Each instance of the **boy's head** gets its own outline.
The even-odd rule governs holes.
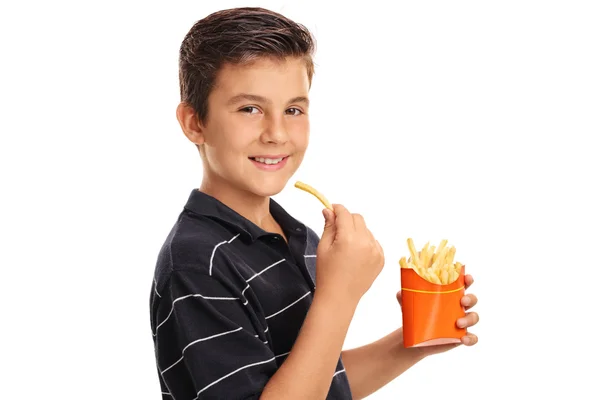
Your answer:
[[[309,131],[308,108],[308,95],[314,70],[312,58],[315,40],[306,28],[277,13],[259,8],[238,8],[216,12],[195,23],[182,42],[179,64],[181,102],[177,110],[177,117],[186,136],[199,147],[204,167],[204,186],[223,193],[247,192],[260,196],[270,196],[280,192],[301,163],[308,144]]]

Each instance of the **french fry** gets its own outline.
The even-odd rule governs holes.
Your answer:
[[[403,268],[411,268],[408,265],[405,257],[402,257],[400,260],[400,266]]]
[[[434,255],[432,261],[435,262],[447,244],[447,240],[445,239],[441,241],[438,247],[438,252],[435,254]]]
[[[459,262],[455,262],[456,250],[455,246],[448,246],[448,242],[446,239],[442,240],[437,248],[428,242],[422,249],[420,253],[417,253],[413,238],[408,238],[407,241],[409,251],[411,255],[407,262],[405,257],[401,257],[400,264],[402,268],[410,268],[414,269],[416,273],[424,279],[432,283],[443,285],[449,284],[455,281],[459,277],[461,269],[464,265]]]
[[[417,267],[421,266],[419,262],[419,257],[418,255],[415,247],[412,238],[408,238],[407,241],[409,249],[411,256],[411,260]]]
[[[445,285],[449,283],[449,270],[446,268],[441,271],[440,276],[441,283]]]
[[[428,266],[427,267],[431,266],[432,262],[433,256],[435,252],[436,247],[431,245],[427,251],[426,257],[424,259],[424,265]]]
[[[423,247],[419,255],[420,261],[421,261],[423,265],[427,265],[429,253],[429,242],[428,241]]]
[[[325,196],[309,185],[305,183],[298,181],[295,183],[295,187],[300,189],[311,194],[317,198],[325,207],[333,211],[332,205],[331,204],[327,199]]]
[[[458,273],[455,269],[451,269],[453,270],[450,270],[449,279],[449,283],[454,282],[459,276],[459,271]]]
[[[451,247],[446,256],[446,260],[444,264],[447,265],[452,265],[453,263],[456,251],[457,250],[453,247]]]

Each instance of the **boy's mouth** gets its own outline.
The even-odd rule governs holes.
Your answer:
[[[277,155],[279,156],[263,156],[249,157],[249,160],[250,159],[257,162],[268,165],[273,165],[278,164],[290,156],[281,155]]]

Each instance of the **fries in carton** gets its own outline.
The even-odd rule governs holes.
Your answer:
[[[405,257],[400,258],[401,274],[401,286],[404,347],[415,347],[453,343],[460,343],[460,338],[466,334],[466,329],[456,327],[456,321],[460,318],[465,316],[465,310],[460,301],[465,292],[464,283],[465,268],[463,264],[454,261],[456,251],[454,247],[447,247],[447,240],[442,240],[437,249],[428,243],[423,248],[421,252],[417,252],[413,241],[410,237],[407,241],[411,257],[407,261]]]

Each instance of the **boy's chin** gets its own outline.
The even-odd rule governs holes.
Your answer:
[[[258,196],[263,197],[271,197],[276,195],[280,193],[286,187],[286,182],[269,182],[261,185],[256,185],[258,184],[253,185],[249,188],[251,192]]]

